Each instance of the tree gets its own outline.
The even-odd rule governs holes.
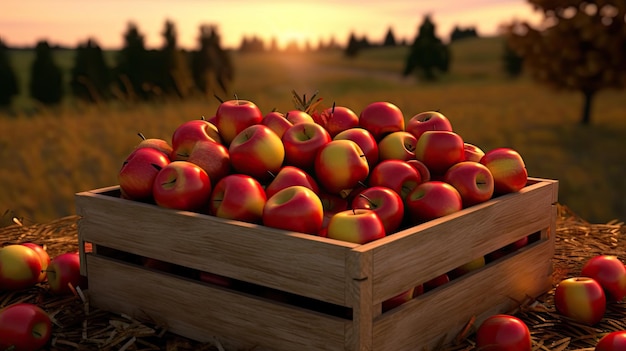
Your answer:
[[[543,23],[536,28],[525,22],[513,22],[507,28],[507,39],[512,48],[524,58],[525,66],[536,80],[555,89],[577,91],[581,92],[583,99],[582,113],[580,122],[584,125],[590,124],[593,99],[599,91],[610,88],[623,89],[626,85],[626,6],[622,0],[604,0],[596,3],[574,0],[528,0],[532,5],[543,12]]]
[[[435,25],[431,20],[429,15],[426,15],[418,30],[418,33],[410,49],[409,55],[407,57],[403,75],[406,76],[416,71],[426,80],[435,80],[437,77],[437,73],[444,73],[448,71],[450,60],[450,52],[448,46],[443,43],[435,34]]]
[[[178,47],[177,35],[178,35],[175,24],[171,20],[166,20],[162,34],[163,40],[163,44],[162,48],[158,54],[159,58],[158,61],[159,67],[152,74],[158,77],[157,84],[162,92],[168,95],[177,95],[180,97],[186,97],[192,94],[194,87],[194,83],[187,54]]]
[[[470,38],[474,38],[478,37],[477,31],[476,31],[475,27],[461,28],[457,26],[455,26],[450,36],[450,42],[453,42],[461,39]]]
[[[12,99],[12,97],[18,94],[19,90],[16,76],[13,68],[9,60],[8,53],[7,54],[8,48],[0,38],[0,106],[10,106]]]
[[[387,46],[388,47],[392,46],[396,46],[396,40],[391,27],[389,27],[384,39],[383,44],[383,46]]]
[[[111,72],[105,61],[103,53],[100,47],[95,40],[90,38],[84,43],[77,45],[73,68],[71,70],[70,87],[73,95],[80,99],[91,102],[99,102],[110,97]]]
[[[144,44],[144,36],[140,33],[136,24],[129,22],[127,29],[124,35],[124,45],[117,58],[117,65],[116,69],[117,79],[120,86],[120,90],[125,93],[127,97],[131,99],[140,98],[146,98],[149,92],[149,88],[147,84],[147,79],[149,75],[149,69],[146,64],[149,62],[148,54]]]
[[[36,45],[35,54],[35,58],[31,67],[31,71],[29,88],[30,96],[34,99],[46,105],[53,105],[61,102],[63,95],[63,77],[61,69],[55,62],[53,58],[52,51],[47,41],[43,40]]]
[[[505,74],[511,78],[520,76],[523,70],[523,58],[513,50],[506,40],[503,43],[503,51],[502,55],[503,69]]]
[[[219,92],[226,94],[229,92],[229,86],[234,76],[234,69],[231,58],[227,52],[221,48],[220,43],[221,39],[217,32],[216,26],[212,25],[200,25],[199,49],[192,53],[192,73],[197,87],[207,96],[215,95]]]

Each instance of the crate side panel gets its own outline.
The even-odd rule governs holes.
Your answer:
[[[210,342],[214,336],[235,342],[257,345],[273,350],[343,350],[345,336],[343,332],[348,321],[292,306],[265,300],[156,272],[94,255],[87,255],[90,285],[89,291],[91,303],[97,307],[119,313],[125,313],[138,319],[151,320],[166,324],[171,332],[203,342]]]
[[[206,215],[174,211],[136,202],[95,194],[78,195],[76,201],[82,217],[79,222],[79,237],[84,241],[91,242],[123,251],[270,287],[338,304],[345,303],[345,267],[346,255],[355,244],[332,243],[310,235],[273,230],[263,226],[233,221],[228,221]]]

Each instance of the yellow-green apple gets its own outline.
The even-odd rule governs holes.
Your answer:
[[[349,209],[349,203],[347,199],[337,194],[333,194],[323,191],[319,191],[318,195],[322,203],[324,211],[324,216],[322,224],[322,228],[318,234],[319,236],[326,237],[327,231],[327,227],[331,217],[335,214],[339,212],[344,211]]]
[[[420,184],[409,193],[404,200],[405,204],[405,211],[409,216],[411,221],[415,224],[421,223],[457,212],[462,209],[462,200],[458,191],[450,184],[440,181],[429,181]]]
[[[180,210],[191,211],[197,211],[207,204],[212,189],[212,185],[207,173],[199,166],[193,163],[186,161],[175,161],[167,165],[158,173],[154,183],[153,194],[156,204],[162,207]]]
[[[385,229],[385,234],[390,234],[396,232],[402,223],[404,216],[404,204],[402,199],[397,192],[387,187],[381,186],[373,186],[360,191],[358,195],[354,197],[351,203],[351,208],[356,209],[369,209],[375,211],[378,215]]]
[[[281,140],[269,127],[261,124],[256,124],[248,127],[241,131],[231,142],[228,150],[229,152],[231,165],[235,172],[249,175],[262,182],[271,179],[272,175],[278,173],[282,165],[285,158],[285,149]]]
[[[356,142],[349,140],[332,140],[321,147],[316,155],[314,165],[314,173],[319,185],[327,191],[336,194],[353,189],[360,182],[365,181],[369,173],[369,166],[366,158],[361,149]]]
[[[485,266],[486,261],[484,256],[480,256],[454,269],[447,274],[451,279],[455,279],[459,277],[472,271],[476,270]]]
[[[393,132],[405,130],[405,120],[402,111],[395,105],[389,102],[381,101],[369,103],[360,113],[359,116],[359,126],[369,131],[378,142],[386,135]]]
[[[619,351],[626,350],[626,330],[619,330],[610,332],[601,337],[595,347],[594,351]]]
[[[448,274],[444,273],[423,283],[423,288],[425,292],[430,291],[449,282],[450,282],[450,278]]]
[[[379,156],[380,161],[392,159],[396,159],[406,161],[411,159],[415,159],[415,150],[417,139],[412,134],[405,131],[399,131],[390,133],[385,136],[378,142]]]
[[[265,191],[259,181],[249,175],[239,174],[230,174],[223,178],[214,186],[210,199],[209,213],[217,217],[236,220],[253,223],[260,223],[264,207],[267,199]]]
[[[455,132],[447,131],[426,131],[418,138],[415,150],[415,158],[425,164],[430,169],[431,175],[442,175],[453,165],[464,160],[464,142],[461,136]]]
[[[154,148],[160,151],[169,158],[172,154],[173,149],[169,142],[163,139],[157,138],[146,138],[142,133],[138,133],[141,139],[141,141],[137,144],[135,148],[141,148],[145,147]]]
[[[46,271],[47,275],[47,279],[49,286],[49,291],[53,294],[61,295],[66,294],[72,294],[73,292],[72,288],[81,287],[79,288],[86,289],[87,279],[80,274],[80,255],[76,252],[66,252],[53,257]]]
[[[29,351],[43,350],[50,340],[52,335],[52,324],[51,319],[47,312],[37,305],[32,303],[22,302],[9,305],[0,310],[0,350]]]
[[[391,189],[397,193],[404,200],[409,193],[422,182],[421,177],[417,170],[404,161],[395,159],[380,161],[371,171],[368,180],[368,184],[370,187],[379,186],[383,186]]]
[[[330,142],[331,138],[327,131],[320,125],[314,122],[303,122],[294,125],[285,131],[281,139],[285,150],[285,164],[295,166],[309,172],[313,171],[314,165],[315,157],[320,148]]]
[[[46,274],[45,270],[46,270],[49,264],[51,259],[48,253],[43,246],[32,242],[25,242],[25,243],[20,244],[30,248],[36,252],[40,259],[41,265],[41,270],[39,275],[38,282],[43,282],[46,278]]]
[[[322,203],[318,196],[314,191],[307,187],[299,185],[294,185],[280,190],[268,198],[263,210],[262,219],[262,223],[266,226],[274,228],[310,234],[317,235],[321,229],[323,220],[324,211]]]
[[[125,198],[140,201],[148,200],[152,198],[153,183],[158,173],[166,166],[170,163],[170,159],[157,149],[151,148],[140,148],[131,152],[124,161],[117,177],[121,192]]]
[[[626,268],[621,260],[617,256],[611,255],[596,255],[587,260],[584,264],[581,270],[581,276],[593,278],[595,280],[601,285],[604,290],[607,301],[614,302],[623,300],[626,295]]]
[[[470,161],[462,161],[455,164],[448,169],[443,177],[443,181],[455,187],[461,196],[463,202],[463,206],[467,207],[484,202],[492,198],[494,191],[494,180],[488,168],[481,163]]]
[[[330,219],[327,229],[326,237],[333,239],[345,241],[359,244],[363,244],[385,237],[385,233],[384,226],[375,211],[366,209],[350,209],[336,213]]]
[[[480,163],[486,166],[492,174],[494,179],[494,194],[505,194],[520,191],[527,183],[528,173],[521,155],[514,149],[502,147],[487,151],[480,161]]]
[[[407,122],[405,129],[408,132],[413,134],[418,140],[422,134],[427,131],[453,131],[451,123],[447,117],[438,111],[424,111],[412,116]]]
[[[319,193],[319,187],[316,180],[307,172],[297,167],[286,165],[281,168],[280,170],[265,188],[266,195],[268,199],[277,192],[290,186],[299,185],[304,186],[310,189],[315,193]]]
[[[387,311],[397,307],[409,301],[413,298],[415,288],[412,288],[382,302],[382,311],[383,313]]]
[[[209,177],[212,185],[216,183],[222,178],[232,172],[229,152],[227,147],[222,144],[213,141],[205,140],[196,143],[192,149],[186,161],[196,164],[206,172]]]
[[[285,114],[285,118],[293,124],[303,123],[305,122],[309,123],[314,122],[314,120],[312,116],[306,112],[301,110],[290,110]]]
[[[603,288],[597,281],[592,278],[586,277],[572,277],[561,280],[554,290],[554,302],[556,310],[558,313],[575,321],[589,325],[593,325],[601,321],[606,310],[606,297]]]
[[[265,114],[261,122],[261,124],[268,126],[273,131],[281,138],[286,130],[293,125],[288,119],[286,119],[284,114],[280,112],[276,111],[272,111],[266,114]]]
[[[333,140],[351,140],[357,143],[363,152],[368,162],[370,169],[374,167],[378,163],[379,159],[379,151],[378,144],[371,133],[365,129],[360,127],[355,127],[340,132],[334,136]]]
[[[405,162],[417,170],[421,177],[421,182],[425,182],[431,180],[430,170],[428,168],[423,162],[416,159],[412,159]]]
[[[221,137],[223,145],[229,145],[236,136],[242,131],[252,125],[260,124],[263,118],[263,114],[257,105],[250,101],[246,100],[235,99],[224,101],[218,107],[215,116],[215,124]]]
[[[40,256],[32,249],[26,246],[18,244],[11,244],[0,248],[0,291],[15,290],[19,290],[31,287],[38,283],[42,267]]]
[[[333,106],[325,109],[321,112],[321,118],[324,122],[323,126],[328,132],[333,139],[340,132],[359,126],[359,116],[354,111],[347,107],[343,106],[335,106],[333,103]]]
[[[480,160],[484,155],[485,154],[483,150],[479,147],[477,145],[466,142],[464,142],[464,148],[465,160],[467,161],[480,162]]]
[[[512,315],[504,314],[496,314],[485,319],[479,326],[476,332],[476,345],[479,350],[490,351],[529,351],[533,350],[530,332],[528,326],[520,319]]]
[[[180,160],[187,160],[195,144],[199,141],[204,140],[213,141],[219,143],[223,142],[216,126],[205,120],[199,119],[184,122],[175,129],[172,135],[171,141],[172,151],[169,158],[173,161]]]

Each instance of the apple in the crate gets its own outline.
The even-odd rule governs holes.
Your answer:
[[[199,280],[208,283],[224,287],[230,287],[233,285],[233,281],[231,278],[204,271],[199,272]]]
[[[85,290],[87,281],[85,277],[80,274],[80,255],[76,252],[66,252],[53,257],[46,271],[49,287],[49,291],[53,294],[60,295],[73,293],[72,289],[70,286],[74,288],[79,287]]]
[[[299,185],[295,185],[283,189],[277,192],[268,198],[263,210],[262,219],[262,223],[266,226],[274,228],[316,235],[321,230],[323,221],[324,211],[322,203],[317,194],[309,188]]]
[[[310,189],[315,193],[318,194],[320,190],[316,180],[307,172],[297,167],[287,165],[282,167],[279,171],[265,188],[266,195],[268,199],[277,192],[288,187],[297,185],[304,186]]]
[[[462,161],[455,164],[448,169],[445,174],[443,180],[457,189],[462,199],[464,208],[480,203],[484,202],[492,198],[494,191],[494,180],[492,175],[488,168],[481,163],[470,161]]]
[[[326,237],[333,239],[355,243],[359,244],[363,244],[385,237],[386,235],[383,223],[378,216],[375,211],[366,209],[350,209],[336,213],[331,217],[327,227]]]
[[[462,200],[458,191],[450,184],[440,181],[429,181],[420,184],[411,191],[405,198],[405,211],[409,216],[411,221],[415,224],[421,223],[457,212],[462,209]]]
[[[512,315],[504,314],[496,314],[485,319],[479,326],[476,332],[476,345],[479,350],[490,351],[532,351],[532,342],[530,332],[528,326],[520,319]]]
[[[196,211],[201,209],[207,204],[212,189],[212,185],[208,174],[199,166],[193,163],[186,161],[176,161],[170,163],[159,172],[154,182],[153,194],[155,202],[159,206],[172,209],[190,211]]]
[[[484,256],[480,256],[454,269],[448,273],[449,279],[454,279],[471,272],[475,270],[479,269],[485,266],[486,261]]]
[[[429,291],[446,284],[450,282],[450,278],[448,274],[447,273],[443,273],[423,283],[424,292]]]
[[[382,311],[383,313],[387,311],[397,307],[409,301],[413,298],[415,287],[405,291],[393,297],[382,302]]]
[[[386,135],[378,142],[379,154],[379,160],[383,160],[396,159],[406,161],[413,159],[415,159],[415,149],[417,140],[411,133],[404,131],[397,131]]]
[[[431,180],[430,170],[428,168],[423,162],[416,159],[412,159],[405,162],[417,170],[421,177],[421,182],[425,182]]]
[[[339,133],[359,126],[359,116],[354,111],[347,107],[343,106],[334,106],[324,109],[321,113],[321,118],[324,122],[323,126],[328,132],[332,139]]]
[[[415,150],[415,158],[425,164],[430,170],[432,175],[442,175],[453,165],[464,160],[464,142],[460,135],[454,132],[448,131],[426,131],[418,138]]]
[[[241,131],[231,142],[228,149],[230,157],[230,161],[234,171],[243,174],[249,175],[262,182],[271,179],[272,175],[278,173],[282,165],[285,158],[285,149],[280,137],[267,126],[261,124],[257,124],[248,127]]]
[[[280,112],[276,111],[272,111],[266,114],[265,114],[261,122],[261,124],[268,126],[273,131],[281,138],[286,130],[293,125],[288,119],[286,119],[284,114]]]
[[[594,351],[619,351],[626,350],[626,330],[619,330],[610,332],[601,337],[595,347]]]
[[[301,110],[290,110],[285,114],[285,118],[293,124],[305,123],[310,123],[314,122],[314,120],[312,116],[306,112]]]
[[[295,124],[285,131],[281,139],[285,150],[285,164],[294,166],[310,172],[314,167],[315,157],[319,149],[331,141],[329,133],[319,124],[312,122],[302,122],[304,123]]]
[[[617,301],[621,301],[626,295],[626,268],[621,260],[617,256],[611,255],[596,255],[585,262],[581,270],[581,276],[593,278],[595,280],[601,285],[605,292],[607,300],[612,302]]]
[[[402,111],[395,105],[389,102],[381,101],[369,103],[360,113],[359,118],[359,126],[369,131],[374,137],[378,141],[382,140],[383,137],[390,133],[405,130],[405,120]]]
[[[41,265],[41,273],[40,271],[38,282],[43,282],[46,278],[46,274],[45,270],[46,270],[49,264],[51,259],[48,253],[43,246],[32,242],[25,242],[25,243],[20,244],[30,248],[36,252],[40,259]]]
[[[453,131],[452,126],[448,118],[443,114],[437,111],[424,111],[413,116],[407,121],[405,130],[414,135],[418,140],[425,131]]]
[[[222,143],[228,146],[237,135],[250,126],[260,124],[263,119],[263,114],[257,105],[247,100],[236,99],[224,101],[218,107],[215,116],[215,124],[222,140]]]
[[[345,198],[337,194],[332,194],[324,191],[320,191],[318,195],[322,203],[324,211],[324,215],[322,224],[322,228],[318,234],[319,236],[326,237],[327,231],[327,227],[331,217],[335,214],[342,211],[348,210],[350,206],[349,201]]]
[[[586,277],[572,277],[564,279],[556,286],[554,294],[554,302],[556,310],[558,313],[575,321],[589,325],[593,325],[599,322],[603,317],[606,310],[606,297],[603,288],[597,281],[592,278]]]
[[[371,171],[368,180],[368,184],[370,187],[379,186],[383,186],[391,189],[397,193],[404,200],[409,193],[422,182],[421,177],[417,170],[406,162],[401,160],[383,160],[376,165]]]
[[[219,143],[223,142],[216,126],[205,120],[198,119],[184,122],[175,129],[172,135],[172,151],[170,155],[170,160],[186,160],[189,156],[195,144],[199,141],[213,141]]]
[[[41,259],[38,253],[26,246],[18,244],[10,244],[0,248],[0,290],[18,290],[28,288],[39,282],[42,266]]]
[[[490,150],[481,158],[480,163],[486,166],[492,174],[494,179],[494,190],[496,194],[503,194],[517,192],[526,186],[528,177],[527,170],[524,162],[520,154],[514,149],[502,147]]]
[[[378,163],[379,159],[379,149],[378,144],[371,133],[365,129],[360,127],[354,127],[340,132],[334,136],[333,140],[351,140],[357,143],[363,152],[369,164],[370,168],[372,168]]]
[[[367,160],[358,144],[350,140],[332,140],[321,147],[316,155],[314,165],[315,176],[322,188],[331,193],[338,194],[344,191],[353,189],[360,182],[365,181],[369,173],[369,166]]]
[[[42,350],[47,345],[51,338],[52,334],[52,324],[51,319],[47,312],[37,305],[32,303],[21,302],[9,305],[0,310],[0,350],[31,351]]]
[[[260,223],[262,218],[263,209],[267,200],[265,191],[259,181],[248,175],[240,174],[230,174],[223,178],[214,186],[210,197],[209,210],[210,214],[221,218],[230,219],[253,223]]]
[[[135,149],[147,147],[156,149],[160,151],[169,158],[172,154],[173,149],[170,143],[164,139],[156,138],[146,138],[142,133],[138,133],[141,139],[141,141],[136,145]]]
[[[390,234],[396,232],[402,223],[404,216],[404,204],[402,199],[398,193],[389,188],[382,186],[373,186],[360,191],[353,199],[351,203],[351,208],[356,209],[360,208],[373,210],[377,213],[383,224],[386,234]]]
[[[228,149],[222,144],[213,141],[205,140],[196,143],[192,149],[186,161],[196,164],[206,172],[210,179],[212,184],[216,183],[225,176],[231,173],[231,168],[230,155]]]
[[[481,148],[474,144],[466,142],[464,142],[464,148],[465,160],[467,161],[480,162],[480,160],[484,155],[485,153]]]
[[[161,152],[153,148],[140,148],[131,152],[125,159],[117,176],[119,186],[124,198],[133,200],[142,201],[151,199],[153,194],[153,183],[158,173],[166,166],[170,163],[170,159]]]

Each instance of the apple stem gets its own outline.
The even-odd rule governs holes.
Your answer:
[[[237,102],[237,105],[239,105],[239,100],[237,95],[235,92],[234,97]]]
[[[224,101],[224,100],[220,98],[217,94],[212,95],[221,103],[225,102]]]
[[[139,137],[143,140],[146,140],[146,137],[140,132],[137,133]]]
[[[204,121],[206,120],[204,115],[203,115],[199,118]]]
[[[367,186],[364,182],[360,181],[359,181],[356,183],[362,186],[362,187],[367,188]]]
[[[335,109],[336,105],[336,103],[334,100],[332,106],[331,111],[331,115],[334,114]]]
[[[272,171],[268,170],[267,173],[273,178],[275,178],[276,177],[274,173]]]
[[[360,192],[359,196],[365,199],[369,202],[370,205],[374,207],[374,203],[368,196],[361,193]]]

